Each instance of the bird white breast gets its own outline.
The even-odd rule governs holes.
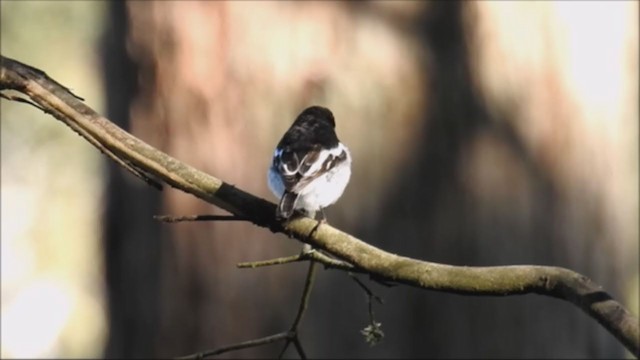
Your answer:
[[[310,183],[301,191],[295,208],[303,208],[310,211],[315,211],[328,206],[336,202],[342,195],[349,181],[351,173],[350,167],[351,161],[349,154],[347,159],[323,175],[319,177]]]

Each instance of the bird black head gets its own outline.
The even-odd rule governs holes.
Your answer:
[[[312,106],[305,109],[297,118],[295,122],[305,122],[314,121],[323,122],[329,124],[333,128],[335,128],[335,122],[334,117],[331,111],[327,108],[319,106]]]
[[[318,106],[311,106],[300,113],[294,122],[278,144],[278,148],[282,149],[285,151],[291,151],[302,154],[309,150],[318,146],[326,149],[338,146],[339,141],[335,132],[335,121],[332,113],[329,109]]]

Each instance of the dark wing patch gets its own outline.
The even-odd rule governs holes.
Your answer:
[[[276,211],[276,217],[278,218],[285,219],[289,218],[292,214],[296,203],[298,198],[298,194],[289,191],[285,191],[281,199]]]
[[[296,192],[299,192],[310,183],[319,177],[325,174],[333,168],[343,162],[346,161],[347,157],[346,151],[343,150],[338,156],[331,154],[327,156],[319,170],[318,170],[313,173],[303,176],[298,172],[296,181],[293,185],[289,190]],[[316,157],[317,160],[317,154]]]
[[[334,156],[332,155],[328,157],[322,165],[322,168],[321,166],[322,171],[327,171],[333,168],[347,159],[347,153],[344,149],[338,156]]]
[[[277,166],[283,175],[293,175],[298,172],[299,166],[299,158],[297,153],[292,151],[283,151],[279,159],[279,163]]]
[[[315,145],[304,157],[300,166],[298,170],[299,174],[303,175],[307,175],[309,170],[318,160],[321,153],[321,148],[319,145]]]

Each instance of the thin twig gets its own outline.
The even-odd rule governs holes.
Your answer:
[[[195,215],[179,216],[175,217],[167,215],[156,215],[152,217],[158,221],[170,223],[178,222],[193,221],[251,221],[247,218],[234,215]]]
[[[330,257],[325,254],[321,251],[315,251],[306,256],[313,260],[322,263],[326,269],[336,269],[348,271],[362,272],[362,270],[357,268],[353,265],[347,262]]]
[[[74,123],[67,124],[80,135],[97,148],[108,157],[128,171],[132,174],[145,182],[149,185],[159,190],[162,190],[162,185],[156,181],[152,179],[129,162],[122,159],[117,155],[109,149],[103,145],[96,139]]]
[[[223,353],[246,348],[259,346],[275,342],[284,339],[289,339],[294,335],[290,332],[283,332],[277,334],[257,339],[247,341],[231,345],[226,346],[216,349],[193,354],[179,357],[174,359],[202,359],[209,356],[218,355]]]
[[[298,254],[296,255],[266,260],[251,262],[246,262],[238,263],[237,266],[239,268],[253,268],[285,264],[294,262],[298,262],[308,260],[302,254]]]
[[[369,298],[373,298],[381,304],[385,304],[384,303],[383,299],[376,295],[359,279],[351,272],[348,272],[348,274],[365,292]]]
[[[352,273],[348,272],[349,276],[354,280],[367,295],[368,310],[369,316],[369,325],[360,331],[365,337],[366,342],[370,344],[371,346],[375,345],[379,342],[384,338],[384,333],[381,328],[381,323],[377,322],[375,319],[373,307],[373,303],[372,299],[374,299],[380,303],[380,304],[384,304],[383,299],[376,295],[359,279]]]
[[[236,350],[263,345],[281,340],[286,340],[285,346],[281,352],[280,357],[282,356],[290,343],[293,343],[301,358],[306,359],[306,355],[298,338],[298,327],[308,306],[308,303],[315,275],[316,263],[311,260],[305,281],[304,287],[296,317],[291,326],[289,331],[280,333],[262,338],[243,342],[219,348],[176,358],[179,359],[202,359],[206,357],[220,354]],[[300,255],[295,256],[299,257]]]
[[[290,331],[297,331],[299,325],[301,321],[308,306],[308,304],[315,277],[316,269],[317,269],[315,261],[311,261],[308,269],[307,276],[305,280],[305,284],[299,307],[295,320],[291,327]]]
[[[24,103],[33,106],[47,114],[51,113],[46,109],[43,107],[29,100],[16,95],[7,94],[3,93],[0,93],[0,98],[4,98],[8,100],[13,101]]]
[[[277,358],[278,359],[282,359],[291,341],[291,339],[287,339]]]
[[[304,261],[315,261],[324,265],[325,269],[338,269],[348,271],[362,272],[349,263],[331,257],[318,250],[311,250],[313,251],[304,252],[294,255],[266,260],[262,260],[250,262],[242,262],[237,264],[237,268],[255,268],[268,266],[279,265]]]
[[[238,268],[254,268],[268,266],[279,265],[310,260],[318,262],[324,265],[325,268],[352,271],[358,271],[354,266],[346,262],[336,259],[330,257],[320,251],[314,250],[315,251],[305,252],[295,255],[251,262],[244,262],[236,264]]]
[[[294,344],[298,337],[298,328],[301,321],[308,306],[308,303],[313,285],[316,271],[316,261],[310,261],[306,279],[297,314],[295,319],[289,331],[295,335],[286,341],[284,346],[279,356],[280,359],[283,356],[289,345],[293,340]],[[302,359],[307,357],[302,350],[301,352],[302,346],[298,341],[298,345],[295,345]]]
[[[148,176],[136,167],[130,162],[123,159],[107,147],[102,144],[99,140],[77,124],[72,122],[65,122],[68,126],[94,146],[109,158],[121,166],[132,174],[145,182],[149,185],[159,190],[162,190],[162,185]]]
[[[296,336],[292,340],[295,347],[301,359],[307,359],[306,353],[305,352],[299,339],[296,332]]]

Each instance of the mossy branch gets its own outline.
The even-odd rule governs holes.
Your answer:
[[[320,225],[312,232],[317,222],[309,218],[299,218],[283,224],[275,220],[275,204],[250,194],[179,161],[141,141],[98,114],[67,89],[40,70],[2,56],[0,70],[0,91],[5,99],[16,100],[6,92],[12,90],[26,95],[29,101],[64,123],[121,165],[126,164],[125,168],[146,181],[154,179],[191,194],[232,214],[275,232],[280,232],[328,252],[355,266],[351,271],[367,273],[376,278],[426,289],[460,294],[501,296],[531,293],[554,297],[571,302],[596,320],[611,333],[632,353],[638,358],[640,349],[640,326],[637,318],[598,285],[585,276],[564,268],[545,266],[512,266],[476,267],[454,266],[422,261],[385,252],[327,224]]]

